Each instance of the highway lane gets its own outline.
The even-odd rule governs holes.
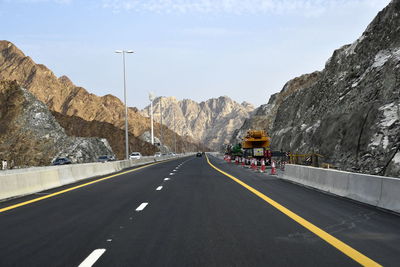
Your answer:
[[[136,207],[144,201],[158,196],[152,194],[159,185],[163,183],[164,176],[176,165],[188,159],[183,158],[159,164],[91,185],[15,209],[0,213],[0,266],[77,266],[93,250],[91,249],[111,239],[114,234],[123,229],[124,223],[130,219],[134,213]],[[37,196],[22,197],[23,202]],[[15,199],[9,202],[14,205],[19,200]],[[7,201],[0,206],[7,207]]]
[[[216,166],[240,179],[247,184],[253,187],[302,217],[320,227],[327,232],[381,264],[385,266],[398,266],[400,261],[400,216],[366,205],[350,200],[331,195],[288,182],[267,174],[259,173],[230,164],[220,159],[210,157],[212,162]],[[286,242],[315,242],[319,238],[305,230],[288,236]]]
[[[160,164],[104,181],[35,203],[0,213],[0,266],[77,266],[91,255],[90,259],[96,260],[95,266],[339,266],[358,266],[356,262],[273,207],[260,198],[222,174],[211,168],[204,158],[191,157]],[[210,157],[213,164],[245,182],[377,262],[389,266],[398,266],[400,241],[399,217],[376,209],[324,194],[265,175],[255,173]],[[91,254],[98,249],[105,249],[97,255]]]

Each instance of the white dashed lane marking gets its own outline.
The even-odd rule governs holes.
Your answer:
[[[149,204],[147,203],[143,203],[135,210],[137,211],[141,211]]]
[[[155,189],[158,191],[160,191],[163,187],[164,186],[160,186]]]
[[[106,250],[107,249],[96,249],[77,267],[89,267],[93,266],[93,265],[102,255]]]
[[[170,178],[164,178],[164,181],[166,181],[170,180]]]
[[[174,175],[174,173],[170,173],[169,175]]]

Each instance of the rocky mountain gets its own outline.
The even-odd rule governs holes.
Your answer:
[[[346,45],[335,51],[326,64],[324,70],[297,78],[288,83],[279,94],[272,96],[268,104],[262,106],[255,111],[255,115],[250,119],[237,131],[232,141],[237,140],[239,134],[251,127],[260,127],[268,130],[272,139],[272,149],[277,150],[281,149],[299,153],[316,152],[325,156],[324,160],[340,169],[367,173],[400,177],[400,0],[393,0],[387,7],[378,14],[359,39],[352,44]]]
[[[103,123],[107,123],[115,127],[117,132],[121,129],[124,129],[124,116],[125,112],[123,103],[116,97],[112,95],[106,95],[101,97],[90,93],[83,88],[73,84],[68,77],[64,76],[58,78],[45,66],[40,64],[36,64],[31,58],[27,56],[13,44],[7,41],[0,41],[0,80],[16,80],[22,87],[27,89],[41,101],[47,105],[51,111],[59,113],[64,116],[55,116],[58,118],[63,118],[62,124],[66,123],[65,119],[70,117],[83,119],[78,123],[81,125],[85,122],[95,122],[94,124],[89,123],[86,129],[91,129],[96,122]],[[144,117],[138,113],[136,108],[129,108],[128,115],[129,132],[136,137],[140,136],[150,128],[150,119]],[[168,147],[173,147],[175,139],[184,144],[181,149],[194,149],[199,146],[192,143],[187,138],[175,137],[175,133],[163,125],[164,141]],[[105,136],[110,134],[103,134],[99,132],[85,131],[86,134],[94,134],[90,136]],[[135,146],[134,151],[141,151],[142,147]],[[142,152],[151,151],[145,145]],[[156,128],[160,129],[161,126],[156,123]],[[111,142],[113,145],[121,141]],[[119,156],[118,149],[116,149]]]
[[[155,99],[153,105],[154,113],[154,117],[156,121],[160,122],[160,111],[162,106],[162,119],[164,124],[182,136],[192,137],[195,141],[203,143],[213,149],[219,149],[222,144],[229,142],[229,139],[235,129],[241,126],[244,121],[254,109],[252,105],[246,102],[240,104],[225,96],[217,98],[213,98],[200,103],[188,99],[178,100],[174,97],[159,97]],[[140,112],[144,116],[150,116],[150,107],[148,106]]]
[[[68,136],[45,105],[34,97],[32,93],[25,89],[20,87],[15,81],[0,81],[0,158],[12,162],[16,166],[28,166],[49,165],[56,156],[68,157],[75,163],[91,162],[96,161],[97,157],[101,155],[112,155],[113,153],[106,139],[73,137]]]

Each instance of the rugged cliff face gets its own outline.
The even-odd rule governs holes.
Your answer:
[[[116,97],[112,95],[106,95],[102,97],[97,96],[88,92],[83,88],[75,85],[65,76],[58,78],[44,65],[36,64],[31,58],[27,56],[13,44],[7,41],[0,41],[0,80],[16,80],[23,87],[27,89],[34,94],[37,98],[48,106],[51,110],[65,116],[57,116],[57,118],[65,118],[61,123],[65,124],[68,118],[80,118],[84,121],[79,121],[79,125],[89,122],[84,128],[89,129],[98,122],[111,124],[118,129],[124,129],[124,116],[125,112],[123,103]],[[136,137],[140,136],[150,128],[150,122],[149,118],[144,117],[138,113],[136,108],[129,108],[128,112],[130,133]],[[191,140],[178,136],[164,125],[163,127],[164,141],[168,147],[174,147],[176,138],[182,145],[183,149],[193,149],[198,146],[190,142]],[[89,136],[105,136],[106,134],[89,131],[84,132],[88,134],[95,134]],[[152,151],[145,145],[142,152],[146,153]],[[142,151],[142,147],[136,147],[137,150]],[[160,125],[156,124],[156,128],[160,130]]]
[[[326,64],[325,69],[313,78],[309,76],[304,86],[298,86],[291,92],[284,89],[277,95],[273,96],[269,104],[258,109],[254,118],[249,120],[245,126],[261,125],[270,132],[272,139],[272,148],[304,153],[311,152],[316,152],[325,156],[324,160],[344,170],[357,171],[367,173],[400,177],[400,37],[400,0],[393,0],[384,10],[379,13],[360,38],[351,45],[346,45],[335,51]],[[282,102],[276,101],[281,96]]]
[[[240,104],[225,96],[211,99],[204,102],[198,103],[192,100],[186,99],[179,101],[173,97],[167,97],[157,98],[154,102],[154,115],[156,121],[160,121],[160,106],[162,106],[163,119],[163,123],[182,136],[187,136],[193,138],[196,142],[201,142],[214,149],[219,149],[222,144],[227,143],[234,129],[238,128],[254,109],[252,105],[246,102]],[[150,112],[149,106],[140,112],[145,116],[149,116]]]
[[[250,117],[245,120],[242,126],[234,131],[231,139],[231,143],[237,143],[241,142],[241,138],[246,134],[247,130],[252,129],[262,129],[270,133],[273,128],[278,109],[283,102],[291,95],[295,92],[311,86],[319,79],[320,72],[316,71],[316,72],[310,74],[306,74],[289,81],[284,86],[281,92],[275,94],[270,97],[268,104],[262,105],[256,109],[254,111]]]
[[[74,162],[91,162],[96,161],[97,157],[101,155],[112,155],[113,153],[106,139],[72,137],[68,136],[52,115],[45,104],[39,101],[27,90],[22,88],[15,82],[0,81],[0,158],[8,160],[9,162],[13,161],[15,166],[28,166],[49,165],[54,158],[58,156],[65,156],[70,158]]]

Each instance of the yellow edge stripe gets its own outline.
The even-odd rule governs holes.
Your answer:
[[[96,183],[113,178],[114,177],[118,176],[132,172],[151,166],[169,161],[174,160],[172,159],[169,160],[153,163],[140,167],[130,170],[119,173],[102,178],[86,183],[76,186],[59,191],[56,192],[51,194],[40,197],[27,201],[16,204],[3,208],[0,209],[0,213],[17,208],[23,206],[43,200],[49,198],[68,192],[74,190],[90,185]]]
[[[381,266],[380,264],[374,261],[333,236],[301,217],[270,198],[263,194],[257,190],[238,179],[214,166],[206,155],[208,164],[213,168],[224,175],[230,178],[250,191],[286,215],[307,229],[312,232],[325,241],[346,255],[360,264],[364,266]]]

